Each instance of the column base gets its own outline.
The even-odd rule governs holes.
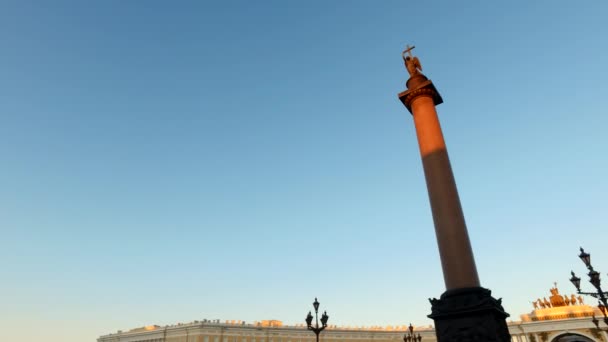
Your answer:
[[[489,289],[478,287],[449,290],[443,293],[439,299],[430,299],[432,312],[428,317],[434,320],[437,342],[470,342],[483,341],[510,342],[511,338],[507,328],[506,319],[510,315],[505,312],[500,299],[493,298]]]

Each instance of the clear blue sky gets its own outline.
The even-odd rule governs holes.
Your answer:
[[[490,288],[516,320],[557,281],[562,292],[570,293],[569,270],[584,271],[577,257],[579,244],[586,247],[605,279],[608,266],[605,244],[608,183],[606,94],[608,89],[606,2],[526,1],[511,2],[317,1],[227,1],[223,2],[91,1],[5,1],[0,9],[0,340],[68,342],[92,341],[99,335],[149,324],[167,324],[203,319],[279,320],[301,324],[316,295],[336,325],[430,324],[428,297],[438,297],[444,289],[430,210],[411,116],[396,98],[408,77],[399,54],[406,44],[414,44],[426,74],[434,81],[446,102],[438,107],[483,285]]]

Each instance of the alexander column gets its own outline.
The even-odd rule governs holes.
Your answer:
[[[412,47],[408,47],[402,54],[410,78],[406,83],[407,90],[399,94],[400,99],[413,116],[430,202],[442,267],[446,289],[439,299],[431,299],[432,313],[428,316],[434,320],[438,342],[467,341],[493,341],[510,342],[510,337],[506,323],[507,314],[501,304],[501,299],[496,300],[491,295],[491,291],[481,287],[467,230],[445,142],[435,107],[443,102],[442,98],[431,81],[421,73],[422,68],[419,59],[411,54]]]

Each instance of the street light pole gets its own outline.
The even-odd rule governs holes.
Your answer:
[[[579,294],[591,296],[598,299],[598,306],[604,317],[603,321],[608,326],[608,314],[607,310],[608,306],[608,292],[604,292],[601,287],[600,273],[595,270],[591,264],[591,255],[585,252],[581,246],[579,257],[583,262],[589,271],[588,275],[590,279],[588,280],[595,288],[597,292],[585,292],[581,291],[580,286],[581,278],[577,277],[573,271],[570,272],[572,276],[570,280],[577,290],[578,295]],[[594,315],[592,321],[599,330],[599,322]]]
[[[417,336],[416,336],[413,331],[414,329],[411,323],[410,324],[408,330],[404,335],[403,340],[405,342],[421,342],[422,338],[419,333]]]
[[[321,321],[322,326],[319,326],[318,309],[320,304],[315,296],[315,302],[314,300],[313,305],[315,312],[315,326],[312,326],[312,320],[313,318],[310,310],[307,316],[306,321],[308,330],[312,330],[316,336],[316,342],[319,342],[319,335],[327,326],[327,322],[329,318],[326,311],[322,314]]]

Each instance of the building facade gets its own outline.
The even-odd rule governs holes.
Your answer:
[[[249,323],[238,321],[203,320],[161,327],[156,325],[136,328],[126,332],[121,331],[99,337],[97,342],[315,342],[316,338],[312,332],[308,331],[305,325],[285,326],[278,319]],[[513,342],[608,342],[608,336],[605,331],[598,329],[592,321],[593,316],[603,317],[598,309],[585,304],[581,297],[563,296],[554,286],[548,301],[545,297],[534,302],[534,310],[527,314],[521,315],[521,321],[509,322],[508,326]],[[407,326],[369,327],[341,327],[331,325],[320,334],[320,342],[402,342]],[[435,332],[432,326],[415,327],[415,333],[420,334],[423,342],[436,342]]]

